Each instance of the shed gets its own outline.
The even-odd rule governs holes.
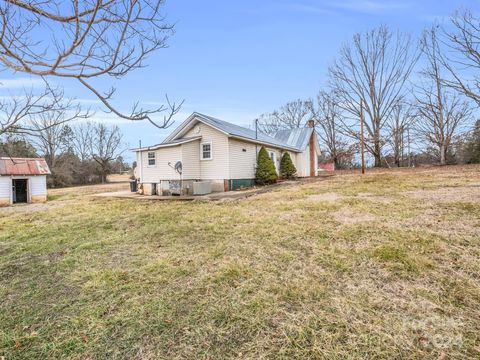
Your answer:
[[[8,205],[18,203],[23,203],[44,202],[47,198],[46,176],[51,174],[50,170],[44,158],[22,158],[0,157],[0,205]]]

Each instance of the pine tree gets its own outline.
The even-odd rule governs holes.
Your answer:
[[[257,183],[264,185],[265,184],[275,183],[277,179],[277,175],[274,163],[273,162],[268,153],[264,147],[262,147],[258,154],[256,174],[256,179]]]
[[[288,152],[285,152],[282,157],[281,159],[280,168],[280,173],[282,177],[282,178],[289,179],[295,176],[296,172],[296,169],[294,165]]]

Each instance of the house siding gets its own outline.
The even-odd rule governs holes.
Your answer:
[[[191,141],[193,142],[186,143],[181,146],[182,150],[183,177],[183,179],[189,179],[193,180],[197,179],[201,179],[200,158],[200,141]]]
[[[180,145],[174,147],[155,150],[156,156],[156,166],[148,166],[148,153],[153,151],[144,151],[140,152],[141,156],[137,161],[137,163],[141,162],[142,166],[141,173],[141,183],[157,183],[163,180],[180,180],[180,175],[172,168],[177,161],[182,161],[182,149]],[[169,162],[171,166],[168,165]]]
[[[255,179],[256,151],[260,150],[261,146],[255,146],[255,144],[240,141],[233,139],[229,139],[229,179]]]
[[[302,177],[306,177],[310,176],[310,148],[308,145],[305,150],[301,153],[297,154],[297,166],[296,164],[297,172],[297,176]]]
[[[203,123],[198,123],[182,137],[186,137],[203,136],[199,142],[195,142],[200,150],[200,144],[204,142],[211,142],[212,146],[213,160],[200,160],[200,153],[198,158],[200,162],[200,178],[203,180],[221,180],[229,178],[229,139],[225,134]],[[197,131],[197,126],[199,126],[199,131]]]

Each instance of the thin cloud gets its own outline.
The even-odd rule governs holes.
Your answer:
[[[356,0],[352,0],[350,1],[345,1],[334,3],[334,6],[338,8],[348,10],[354,12],[360,12],[364,13],[373,14],[385,13],[408,9],[414,5],[412,3],[404,1],[389,1],[367,0],[360,1]]]
[[[337,13],[340,11],[346,11],[355,13],[372,14],[385,14],[410,9],[414,5],[412,2],[396,0],[387,1],[375,0],[349,0],[345,1],[326,1],[321,4],[315,3],[300,3],[296,2],[291,4],[290,5],[293,10],[310,13],[323,14],[328,14]]]
[[[28,88],[45,87],[45,83],[43,79],[38,78],[20,77],[22,78],[0,79],[0,90],[6,90],[15,89]]]

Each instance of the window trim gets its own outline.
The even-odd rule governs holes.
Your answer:
[[[213,150],[212,141],[206,141],[200,143],[200,160],[203,161],[208,161],[213,160]],[[203,155],[203,145],[210,145],[210,157],[208,158],[204,158]]]
[[[154,151],[151,151],[147,152],[147,167],[156,167],[156,152]],[[152,165],[150,164],[150,160],[152,159],[154,160],[154,164]],[[154,154],[154,157],[152,158],[149,157],[150,154]]]

